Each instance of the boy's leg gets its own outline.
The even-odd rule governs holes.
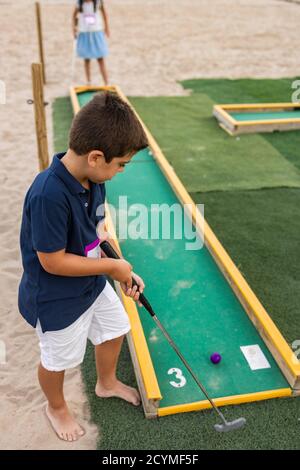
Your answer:
[[[97,59],[100,69],[101,74],[103,78],[104,84],[106,87],[108,84],[108,75],[104,58],[101,58]]]
[[[117,379],[116,375],[116,371],[118,360],[124,337],[124,335],[119,337],[95,346],[95,352],[97,372],[98,379],[95,390],[96,395],[102,398],[115,397],[121,398],[137,406],[140,404],[140,397],[137,390],[124,384]]]
[[[90,64],[90,59],[84,59],[84,63],[85,73],[88,86],[91,82]]]
[[[71,415],[66,404],[63,393],[64,371],[58,372],[49,371],[40,364],[38,371],[38,376],[41,387],[48,401],[48,404],[46,409],[46,413],[55,431],[60,438],[67,441],[74,441],[84,434],[83,430]]]

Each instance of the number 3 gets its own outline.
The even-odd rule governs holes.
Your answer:
[[[187,381],[185,377],[183,375],[181,370],[177,368],[171,368],[170,370],[169,368],[168,375],[170,375],[175,374],[175,378],[179,380],[181,382],[170,381],[170,383],[173,387],[178,388],[184,387],[185,386]]]

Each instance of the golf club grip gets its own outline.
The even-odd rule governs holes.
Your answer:
[[[106,255],[107,257],[115,259],[121,259],[120,257],[111,245],[110,243],[105,240],[105,241],[101,242],[100,245],[101,248]],[[155,314],[149,302],[144,295],[144,294],[140,293],[139,300],[139,301],[146,309],[150,314],[151,316],[155,316]],[[132,278],[132,286],[136,286],[139,287],[137,282],[136,282],[134,278]]]

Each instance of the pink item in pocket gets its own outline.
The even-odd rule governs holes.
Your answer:
[[[95,241],[90,244],[86,246],[84,252],[85,252],[85,256],[91,258],[100,258],[101,256],[100,244],[100,240],[97,238]]]

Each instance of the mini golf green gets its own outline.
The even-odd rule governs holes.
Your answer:
[[[163,240],[161,230],[158,240],[128,240],[121,242],[122,253],[133,265],[135,270],[144,278],[146,285],[146,294],[160,319],[182,351],[193,368],[215,398],[284,388],[289,387],[265,345],[206,248],[195,251],[187,251],[185,247],[186,239],[174,240]],[[137,163],[148,151],[144,151],[134,158],[132,163],[126,167],[126,173],[119,175],[107,184],[108,202],[117,208],[120,195],[128,196],[128,205],[143,204],[149,209],[149,218],[152,204],[165,204],[172,205],[178,203],[176,196],[154,161]],[[167,373],[172,368],[184,369],[179,360],[144,309],[138,309],[163,398],[161,407],[197,401],[205,399],[186,371],[182,372],[188,383],[181,388],[170,385],[170,381],[181,382]],[[252,372],[239,347],[256,344],[260,346],[272,367],[267,369]],[[223,359],[217,366],[210,363],[210,355],[215,351],[220,353]],[[171,232],[175,229],[172,223]]]
[[[128,221],[128,227],[134,223],[138,229],[137,216],[142,205],[148,209],[149,226],[142,239],[120,239],[120,244],[124,257],[134,266],[134,270],[144,278],[146,286],[145,294],[150,301],[158,317],[169,332],[200,379],[214,398],[258,393],[290,388],[288,384],[270,353],[207,249],[193,250],[186,250],[186,243],[190,241],[186,237],[164,240],[160,223],[157,240],[149,237],[151,229],[150,214],[157,211],[158,205],[165,204],[171,206],[178,203],[178,199],[149,151],[144,150],[134,157],[124,174],[120,174],[106,184],[108,202],[118,209],[120,196],[126,196],[128,208],[132,214]],[[159,385],[163,398],[160,403],[160,408],[198,402],[206,399],[145,310],[141,308],[139,314]],[[271,367],[255,370],[251,369],[240,348],[251,345],[258,345]],[[82,106],[93,97],[94,92],[78,93],[79,104]],[[171,225],[171,234],[175,227],[180,231],[187,219],[183,216],[180,220],[173,218]],[[215,352],[222,354],[222,360],[218,365],[211,364],[210,355]],[[124,212],[120,212],[117,221],[124,216]]]

